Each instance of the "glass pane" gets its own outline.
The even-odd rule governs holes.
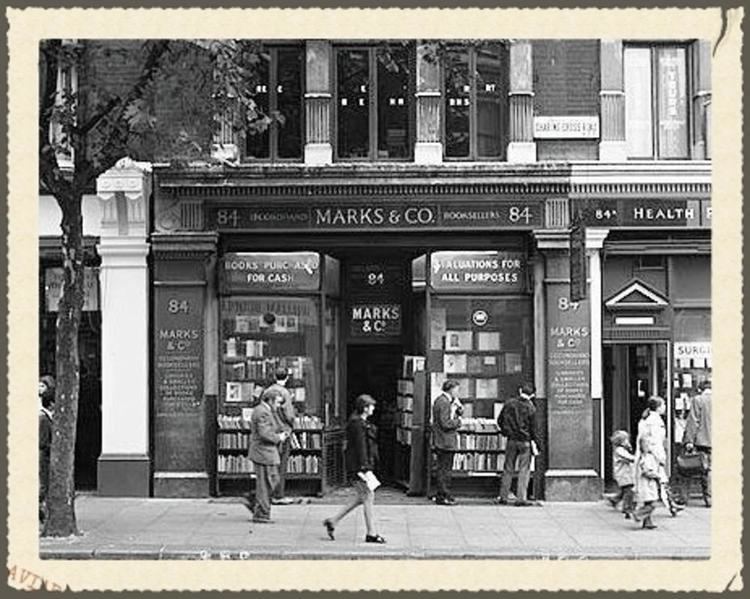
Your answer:
[[[253,98],[256,104],[256,113],[248,115],[250,120],[246,134],[246,152],[248,157],[255,158],[268,158],[270,133],[268,126],[263,121],[268,117],[269,105],[269,91],[270,53],[261,53],[259,62],[255,65],[253,79],[254,91]]]
[[[410,130],[410,116],[412,108],[413,98],[409,91],[409,82],[412,75],[409,62],[410,49],[406,47],[392,47],[387,50],[382,48],[378,52],[378,159],[409,158],[411,149]]]
[[[337,55],[338,156],[342,158],[368,158],[369,152],[369,63],[367,50],[340,50]]]
[[[625,105],[626,139],[629,157],[653,157],[652,108],[651,61],[651,51],[647,48],[626,48],[624,53],[625,89]]]
[[[470,153],[469,124],[471,90],[468,63],[468,54],[464,51],[452,51],[445,54],[445,152],[447,157],[468,157]]]
[[[504,125],[503,120],[504,102],[507,97],[506,84],[507,78],[504,71],[504,64],[502,60],[502,47],[496,44],[489,44],[477,49],[477,79],[476,83],[477,95],[477,152],[479,157],[501,157],[503,150]]]
[[[302,157],[302,86],[303,48],[278,49],[278,65],[276,94],[277,106],[280,116],[278,127],[278,154],[279,158],[293,159]]]
[[[688,154],[687,97],[686,58],[685,48],[659,48],[657,52],[658,70],[658,122],[659,158],[686,158]]]

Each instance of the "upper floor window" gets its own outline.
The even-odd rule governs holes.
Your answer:
[[[624,51],[624,78],[626,139],[629,158],[684,159],[689,157],[689,136],[687,88],[687,49],[682,46],[653,45],[626,47]]]
[[[251,125],[245,136],[245,153],[248,158],[279,160],[298,160],[302,158],[303,148],[302,124],[303,120],[303,88],[304,48],[300,46],[272,46],[266,48],[259,55],[259,62],[255,65],[254,88],[254,98],[259,113],[258,126]]]
[[[508,74],[506,50],[502,43],[489,42],[471,46],[462,46],[448,49],[443,57],[444,75],[444,129],[445,157],[451,159],[503,159],[507,137],[507,118]]]
[[[414,48],[409,44],[391,44],[377,47],[336,48],[336,157],[342,159],[385,160],[411,159],[414,134]]]
[[[50,132],[50,141],[55,148],[58,164],[62,167],[72,167],[74,157],[72,144],[69,135],[69,127],[64,127],[62,122],[75,117],[78,88],[78,80],[76,64],[68,53],[61,52],[58,60],[55,103],[60,109],[57,120],[53,121]],[[61,41],[63,47],[75,45],[76,40],[65,39]]]

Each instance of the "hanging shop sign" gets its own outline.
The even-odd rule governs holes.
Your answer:
[[[292,230],[335,231],[410,230],[477,229],[518,229],[527,230],[543,226],[544,200],[531,199],[516,202],[502,201],[486,201],[470,203],[451,201],[444,203],[418,203],[398,202],[379,204],[368,203],[318,204],[313,203],[303,204],[265,205],[261,206],[230,204],[207,205],[206,219],[209,229],[223,231],[265,230],[269,231]]]
[[[617,199],[595,199],[591,200],[574,200],[573,213],[579,213],[586,226],[617,227],[711,227],[710,201],[705,200]]]
[[[440,291],[482,291],[498,293],[521,293],[526,290],[527,268],[527,259],[523,252],[495,251],[478,252],[446,251],[432,253],[430,257],[431,262],[430,283],[433,289]]]
[[[545,139],[598,139],[600,135],[599,130],[599,118],[596,116],[536,116],[533,120],[533,132],[534,138]]]
[[[219,267],[220,289],[222,293],[260,292],[269,291],[315,291],[320,289],[320,254],[312,252],[283,253],[274,252],[272,253],[228,253],[223,256]]]
[[[401,335],[401,305],[396,303],[357,303],[348,305],[348,311],[350,324],[349,329],[351,337],[359,338],[374,337],[392,337]]]
[[[587,269],[586,242],[585,244],[586,231],[585,224],[581,218],[579,213],[573,220],[570,237],[570,299],[573,301],[579,301],[587,298]]]
[[[64,272],[62,267],[45,268],[45,293],[46,307],[48,312],[57,312],[62,293],[63,287]],[[95,311],[99,310],[98,276],[98,269],[93,267],[84,267],[84,298],[83,311]]]

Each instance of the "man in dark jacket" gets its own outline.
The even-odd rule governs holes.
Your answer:
[[[283,398],[279,390],[267,389],[262,393],[260,403],[253,409],[250,428],[251,433],[248,457],[254,464],[256,479],[256,492],[255,505],[253,511],[253,522],[262,523],[271,522],[270,514],[271,510],[270,494],[279,483],[279,466],[280,462],[279,445],[287,438],[288,434],[282,431],[276,416],[276,411]]]
[[[47,497],[49,484],[50,455],[52,436],[52,409],[55,398],[55,379],[48,374],[40,378],[38,388],[39,404],[39,433],[38,437],[39,453],[39,521],[43,524],[47,514]]]
[[[519,397],[508,400],[503,407],[497,421],[502,435],[506,437],[505,458],[500,493],[497,501],[501,504],[507,504],[512,478],[517,465],[518,472],[517,491],[516,506],[527,506],[532,504],[527,500],[527,490],[530,473],[530,464],[532,452],[537,453],[537,443],[535,417],[535,408],[532,402],[535,394],[534,386],[526,382],[519,390]]]
[[[437,465],[436,480],[437,486],[436,503],[440,505],[452,505],[456,503],[450,492],[450,481],[453,458],[453,451],[457,446],[457,431],[461,424],[462,406],[458,400],[459,382],[448,378],[442,386],[443,393],[435,399],[432,409],[433,437],[433,445],[436,456]]]
[[[711,468],[711,451],[712,447],[711,432],[711,382],[705,382],[702,386],[701,393],[694,398],[687,422],[683,442],[687,451],[690,452],[694,449],[705,455],[707,467],[701,475],[701,483],[704,502],[707,507],[711,507],[712,499],[710,474]]]

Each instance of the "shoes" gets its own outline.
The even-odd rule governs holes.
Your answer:
[[[495,499],[495,503],[499,505],[508,505],[508,500],[504,498],[500,497],[498,497]]]
[[[676,517],[678,513],[684,509],[684,506],[683,506],[676,504],[672,504],[669,508],[671,516]]]
[[[365,540],[365,542],[372,543],[385,544],[386,542],[384,538],[382,536],[378,535],[366,535]]]
[[[251,512],[253,511],[253,507],[252,503],[248,498],[244,497],[242,498],[241,498],[240,502],[247,510]]]
[[[531,506],[534,504],[532,502],[525,500],[518,500],[513,504],[517,507],[526,507]]]
[[[272,523],[275,521],[269,518],[254,518],[253,517],[252,522],[258,524],[265,524]]]
[[[658,527],[651,521],[650,517],[648,517],[643,521],[642,528],[647,529],[655,529]]]
[[[329,537],[331,540],[335,540],[334,531],[335,531],[335,527],[333,524],[329,519],[324,519],[323,524]]]
[[[624,518],[627,519],[631,519],[631,514],[633,513],[629,511],[625,511],[624,514]]]
[[[449,505],[456,505],[457,503],[457,501],[452,497],[448,497],[446,500]]]
[[[454,505],[446,498],[436,498],[434,502],[438,505]]]
[[[704,503],[707,508],[710,508],[712,505],[712,501],[710,497],[705,497],[704,499]]]

